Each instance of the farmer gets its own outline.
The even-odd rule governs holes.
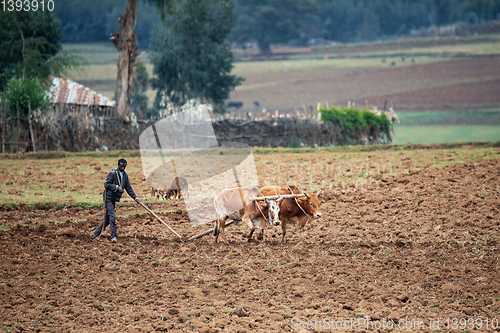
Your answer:
[[[98,239],[103,229],[110,224],[111,234],[111,242],[117,242],[117,232],[115,212],[115,203],[120,201],[121,196],[124,190],[137,202],[141,202],[134,192],[129,181],[128,175],[125,171],[128,162],[124,159],[118,159],[118,168],[110,172],[104,184],[105,190],[103,194],[103,199],[105,207],[105,217],[103,221],[92,234],[92,239]]]

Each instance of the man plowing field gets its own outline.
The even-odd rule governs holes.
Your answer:
[[[117,242],[117,232],[115,210],[115,204],[120,201],[120,198],[125,190],[136,202],[140,203],[139,199],[132,188],[127,174],[125,170],[128,162],[124,159],[120,159],[118,162],[118,168],[110,172],[104,184],[105,189],[103,195],[103,199],[105,207],[105,218],[93,233],[92,236],[93,239],[99,239],[101,232],[110,224],[111,238],[111,242]]]

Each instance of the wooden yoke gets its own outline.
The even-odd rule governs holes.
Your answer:
[[[308,195],[306,194],[291,194],[287,195],[278,195],[272,196],[258,197],[250,199],[251,200],[259,201],[272,200],[278,200],[280,201],[284,199],[289,199],[301,197],[308,197]]]

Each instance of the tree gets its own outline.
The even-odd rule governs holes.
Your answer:
[[[15,127],[15,141],[19,141],[21,129],[21,117],[27,118],[29,123],[30,139],[32,149],[35,150],[33,130],[32,126],[31,111],[35,109],[42,111],[47,111],[50,101],[45,89],[40,83],[39,78],[32,78],[20,79],[12,78],[9,82],[6,88],[1,95],[2,100],[10,105],[11,115],[17,119],[17,124]]]
[[[162,25],[153,30],[150,59],[153,64],[153,88],[157,89],[157,102],[162,99],[172,103],[177,106],[183,105],[191,99],[212,103],[216,112],[225,112],[224,102],[235,87],[241,83],[243,79],[230,74],[233,67],[233,57],[230,46],[231,42],[229,37],[234,20],[232,0],[184,0],[176,15],[170,15]]]
[[[466,0],[463,6],[463,17],[469,17],[473,14],[480,19],[485,20],[498,20],[500,17],[500,0]]]
[[[78,64],[79,58],[67,52],[61,52],[62,47],[59,42],[61,38],[61,30],[60,23],[56,16],[50,11],[28,11],[10,12],[6,11],[0,14],[0,39],[2,47],[0,47],[0,92],[4,90],[9,80],[14,77],[19,79],[28,78],[38,78],[42,84],[46,84],[51,74],[60,75]]]
[[[8,84],[2,95],[2,100],[6,102],[10,105],[11,113],[12,115],[16,115],[18,108],[20,116],[27,117],[29,108],[30,106],[32,110],[38,109],[42,110],[47,110],[50,102],[45,89],[41,84],[39,78],[26,78],[25,80],[13,78],[8,83]]]
[[[315,0],[237,0],[236,5],[237,19],[233,32],[234,40],[240,43],[253,40],[257,41],[261,54],[266,55],[271,55],[270,45],[277,43],[286,43],[294,39],[300,38],[307,32],[313,28],[313,24],[317,18],[318,7]]]
[[[117,80],[115,93],[116,109],[120,117],[126,117],[131,112],[131,97],[133,90],[133,74],[135,66],[135,61],[138,54],[137,35],[135,29],[138,14],[139,0],[127,0],[127,5],[125,9],[124,16],[119,16],[119,20],[121,28],[119,33],[113,32],[109,41],[113,42],[119,53]],[[156,3],[162,16],[168,13],[172,13],[176,4],[175,0],[149,0]]]

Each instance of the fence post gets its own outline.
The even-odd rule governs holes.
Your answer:
[[[35,148],[35,144],[33,130],[31,116],[31,106],[30,101],[28,105],[29,109],[28,118],[29,128],[31,139],[33,149],[33,153],[37,152],[36,151]]]

